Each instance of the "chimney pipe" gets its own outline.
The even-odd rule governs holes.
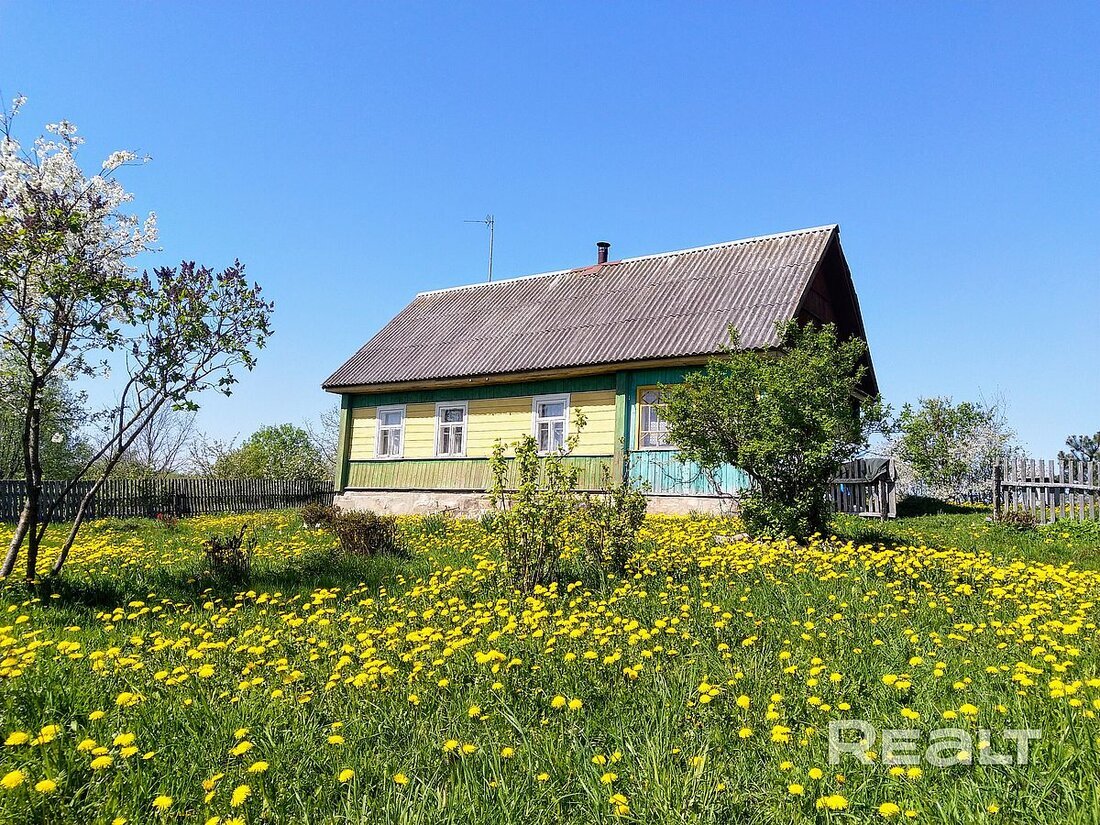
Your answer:
[[[610,246],[610,243],[605,241],[600,241],[596,243],[597,249],[597,265],[607,263]]]

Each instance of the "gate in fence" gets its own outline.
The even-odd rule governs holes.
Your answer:
[[[154,517],[158,515],[184,516],[248,512],[258,510],[300,507],[311,502],[331,504],[333,499],[333,483],[308,480],[151,479],[147,480],[111,480],[105,483],[90,502],[87,512],[87,518],[120,517]],[[23,481],[0,481],[0,521],[17,521],[24,505]],[[54,518],[59,521],[72,520],[85,493],[92,488],[94,482],[77,482],[59,503]],[[43,485],[42,510],[46,510],[55,503],[68,483],[61,481],[46,481]]]
[[[836,512],[852,514],[872,518],[895,518],[897,514],[897,473],[893,458],[867,458],[845,462],[840,474],[832,481],[830,495]]]
[[[1057,519],[1086,520],[1100,519],[1100,462],[1062,459],[1049,460],[1020,458],[1008,460],[994,469],[994,517],[999,520],[1005,512],[1024,512],[1043,524]]]

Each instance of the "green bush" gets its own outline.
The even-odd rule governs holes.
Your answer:
[[[340,512],[334,505],[326,505],[316,502],[311,502],[300,508],[299,513],[303,524],[310,528],[317,529],[317,528],[330,529]]]
[[[604,467],[604,487],[607,493],[588,496],[581,514],[581,527],[586,555],[589,561],[605,571],[623,574],[636,548],[637,534],[645,517],[647,504],[644,494],[625,481],[613,485],[610,471]]]
[[[507,567],[519,588],[529,591],[538,585],[550,583],[558,573],[561,556],[571,542],[577,540],[583,546],[587,559],[606,571],[623,572],[635,548],[637,531],[645,514],[646,504],[644,496],[626,482],[611,484],[609,470],[604,470],[605,493],[587,495],[576,491],[579,468],[569,466],[564,460],[574,448],[585,423],[585,416],[578,414],[570,436],[563,448],[544,456],[539,455],[535,439],[528,434],[513,445],[515,453],[515,491],[508,491],[509,464],[505,457],[506,445],[497,443],[490,463],[494,480],[491,492],[494,512],[482,517],[482,527],[498,537]]]
[[[866,389],[868,370],[866,343],[856,337],[843,339],[831,323],[820,327],[793,322],[777,325],[778,347],[761,350],[740,346],[737,331],[730,328],[731,344],[722,355],[711,359],[703,370],[688,374],[682,383],[662,388],[662,416],[667,423],[669,440],[678,447],[682,459],[696,463],[708,474],[725,465],[737,466],[749,476],[750,492],[740,500],[740,516],[749,532],[780,537],[792,535],[801,538],[826,529],[831,515],[826,492],[843,464],[867,446],[869,433],[882,428],[886,412],[876,400],[855,402]]]
[[[339,513],[332,522],[331,529],[338,539],[341,550],[346,554],[360,556],[370,556],[382,553],[395,554],[400,550],[395,517],[366,511],[348,511]]]
[[[254,537],[245,540],[245,534],[249,527],[245,523],[236,533],[210,534],[203,545],[203,549],[207,572],[212,578],[229,583],[240,584],[247,582],[251,578],[252,557],[256,542]]]
[[[1030,512],[1022,510],[1005,510],[1000,515],[998,523],[1006,527],[1023,532],[1033,530],[1037,525],[1036,518]]]

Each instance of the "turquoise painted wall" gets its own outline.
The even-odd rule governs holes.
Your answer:
[[[680,383],[689,372],[698,371],[700,367],[663,368],[629,371],[619,385],[620,391],[625,394],[626,414],[625,426],[629,477],[636,482],[648,486],[649,494],[693,496],[737,493],[750,487],[748,476],[740,469],[727,465],[719,469],[713,479],[704,475],[695,463],[681,461],[675,450],[637,450],[632,448],[637,444],[637,417],[636,412],[638,389],[642,387]]]

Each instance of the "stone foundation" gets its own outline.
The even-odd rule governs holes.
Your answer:
[[[369,510],[374,512],[396,515],[420,515],[443,512],[460,517],[476,518],[491,509],[488,496],[484,493],[435,491],[384,491],[348,490],[335,496],[335,504],[339,509],[354,510]],[[736,500],[705,496],[647,496],[648,513],[659,515],[687,515],[692,512],[710,515],[718,515],[735,510]]]

